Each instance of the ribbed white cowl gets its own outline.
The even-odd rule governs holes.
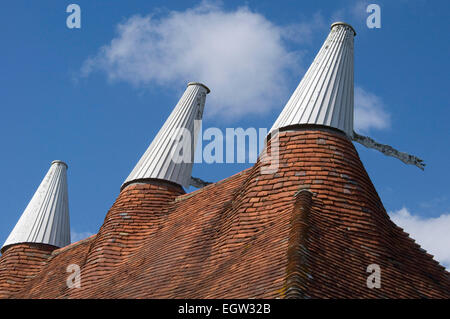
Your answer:
[[[202,119],[206,96],[210,91],[206,86],[200,83],[193,82],[188,84],[186,90],[170,115],[146,151],[128,177],[125,181],[123,185],[145,179],[157,179],[172,182],[185,187],[189,187],[192,170],[199,125]]]
[[[320,125],[333,127],[346,133],[349,137],[353,137],[354,87],[354,55],[353,50],[355,31],[350,25],[340,22],[332,24],[330,33],[311,65],[271,129],[271,131],[292,125],[305,124]]]
[[[63,247],[70,244],[70,226],[68,200],[67,172],[67,164],[61,161],[54,161],[34,195],[11,233],[4,244],[2,248],[13,244],[24,243],[39,243],[52,245],[58,247]]]

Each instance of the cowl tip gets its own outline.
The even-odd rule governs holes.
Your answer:
[[[55,160],[53,161],[52,161],[51,165],[57,164],[61,164],[65,166],[67,170],[68,168],[67,162],[66,164],[64,161],[59,160]]]
[[[190,82],[186,85],[188,86],[192,85],[196,85],[204,87],[207,91],[207,95],[208,94],[211,92],[209,88],[205,85],[203,83],[197,82]]]
[[[356,32],[354,28],[349,24],[344,22],[338,21],[336,22],[335,22],[331,24],[330,29],[333,29],[333,27],[340,25],[346,26],[350,28],[353,31],[354,35],[355,36],[356,36]]]

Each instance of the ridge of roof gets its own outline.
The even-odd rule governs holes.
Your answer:
[[[312,279],[310,275],[311,270],[307,258],[303,258],[308,252],[309,227],[310,227],[308,218],[311,210],[313,193],[306,189],[300,189],[294,194],[295,200],[292,210],[291,221],[290,220],[291,227],[289,235],[289,247],[287,253],[288,263],[287,261],[285,286],[283,290],[283,294],[286,299],[308,298],[307,289],[302,289],[308,286],[308,281]]]
[[[236,178],[240,176],[249,172],[253,167],[249,167],[249,168],[243,170],[230,176],[201,188],[186,194],[179,195],[179,196],[175,198],[175,202],[183,201],[200,193],[214,187],[215,185],[219,185],[228,181],[229,180]]]
[[[80,240],[76,242],[70,244],[64,247],[62,247],[53,251],[52,253],[52,257],[55,256],[56,256],[67,251],[80,245],[93,240],[97,235],[98,234],[94,234],[86,238]]]

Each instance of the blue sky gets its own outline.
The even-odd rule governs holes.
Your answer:
[[[59,159],[68,162],[69,196],[72,232],[76,240],[98,231],[108,210],[117,196],[121,185],[169,114],[189,81],[204,81],[213,91],[207,96],[203,127],[241,127],[270,128],[327,36],[330,24],[339,19],[355,26],[355,78],[358,131],[379,141],[423,158],[427,165],[425,171],[357,145],[360,156],[386,208],[394,219],[445,265],[450,267],[450,217],[449,122],[450,112],[448,24],[450,1],[373,1],[381,6],[381,29],[369,29],[366,25],[366,1],[230,1],[222,2],[178,1],[31,1],[17,0],[4,3],[0,12],[0,28],[2,32],[0,68],[0,92],[2,112],[0,119],[0,173],[4,181],[0,186],[1,202],[0,242],[5,241],[48,169],[52,160]],[[249,167],[248,164],[199,164],[194,167],[193,175],[209,181],[218,181]],[[82,29],[67,29],[65,8],[71,3],[81,5]]]

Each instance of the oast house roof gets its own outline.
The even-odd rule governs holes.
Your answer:
[[[400,228],[391,221],[351,140],[353,131],[353,28],[343,23],[333,24],[330,34],[315,60],[272,128],[266,147],[255,165],[235,175],[188,194],[183,190],[193,166],[180,167],[180,174],[169,168],[165,151],[152,144],[123,186],[97,234],[79,242],[59,248],[44,243],[22,242],[8,246],[0,260],[0,297],[7,298],[450,298],[450,274]],[[178,104],[172,115],[190,129],[180,114],[190,114],[190,118],[200,118],[207,89],[201,84],[188,85],[189,102]],[[169,119],[155,140],[170,147],[169,139],[163,135],[173,128]],[[79,268],[79,287],[70,285],[71,269]],[[378,269],[379,287],[370,286],[373,265]],[[155,169],[155,163],[167,169]],[[275,163],[275,170],[268,170]]]

